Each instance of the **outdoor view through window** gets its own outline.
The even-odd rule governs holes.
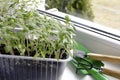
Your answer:
[[[68,0],[70,1],[66,0],[48,0],[46,1],[47,5],[47,9],[56,8],[60,11],[70,14],[74,15],[75,16],[90,20],[99,24],[101,24],[105,26],[110,27],[110,28],[120,30],[120,0]]]
[[[102,24],[109,27],[116,29],[119,29],[120,31],[120,0],[92,0],[92,6],[93,4],[92,8],[95,16],[94,21],[100,24]]]

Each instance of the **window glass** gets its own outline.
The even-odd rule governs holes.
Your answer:
[[[47,3],[46,9],[56,8],[60,11],[70,14],[74,15],[75,16],[83,18],[88,20],[93,21],[100,24],[104,25],[111,28],[120,30],[120,0],[46,0],[46,5]]]
[[[92,6],[93,4],[92,9],[94,13],[94,17],[95,15],[94,21],[100,24],[104,24],[106,26],[116,29],[120,30],[120,0],[92,0]]]
[[[94,18],[94,17],[91,7],[90,0],[46,0],[47,7],[45,8],[47,9],[56,8],[60,11],[70,14],[71,14],[75,16],[90,20],[92,21]]]

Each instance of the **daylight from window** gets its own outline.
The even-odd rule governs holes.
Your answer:
[[[63,12],[69,14],[82,18],[93,21],[93,22],[109,27],[113,29],[117,29],[120,30],[120,0],[68,0],[70,1],[66,0],[46,0],[47,8],[45,9],[57,8],[58,10]]]
[[[92,8],[94,13],[94,17],[95,15],[94,21],[100,24],[102,24],[109,27],[120,30],[120,0],[92,0]]]

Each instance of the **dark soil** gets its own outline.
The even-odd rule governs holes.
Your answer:
[[[8,52],[7,54],[6,52],[4,48],[5,48],[5,45],[4,44],[0,44],[0,54],[12,55],[12,53]],[[61,49],[59,54],[60,54],[59,58],[62,59],[66,59],[68,57],[66,53],[66,50],[63,54],[62,52],[65,50],[63,49]],[[36,53],[36,51],[29,51],[29,54],[26,50],[24,56],[32,56],[33,57]],[[46,56],[44,57],[49,58],[55,58],[55,56],[54,52],[51,54],[46,54]],[[17,49],[13,49],[14,56],[15,55],[20,56],[20,54],[18,50]]]

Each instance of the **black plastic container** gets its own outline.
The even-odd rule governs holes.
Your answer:
[[[0,80],[60,80],[61,77],[67,62],[71,60],[71,57],[67,57],[69,58],[63,60],[61,59],[59,60],[47,58],[43,59],[44,58],[39,58],[33,59],[33,57],[18,56],[8,55],[0,55]]]

